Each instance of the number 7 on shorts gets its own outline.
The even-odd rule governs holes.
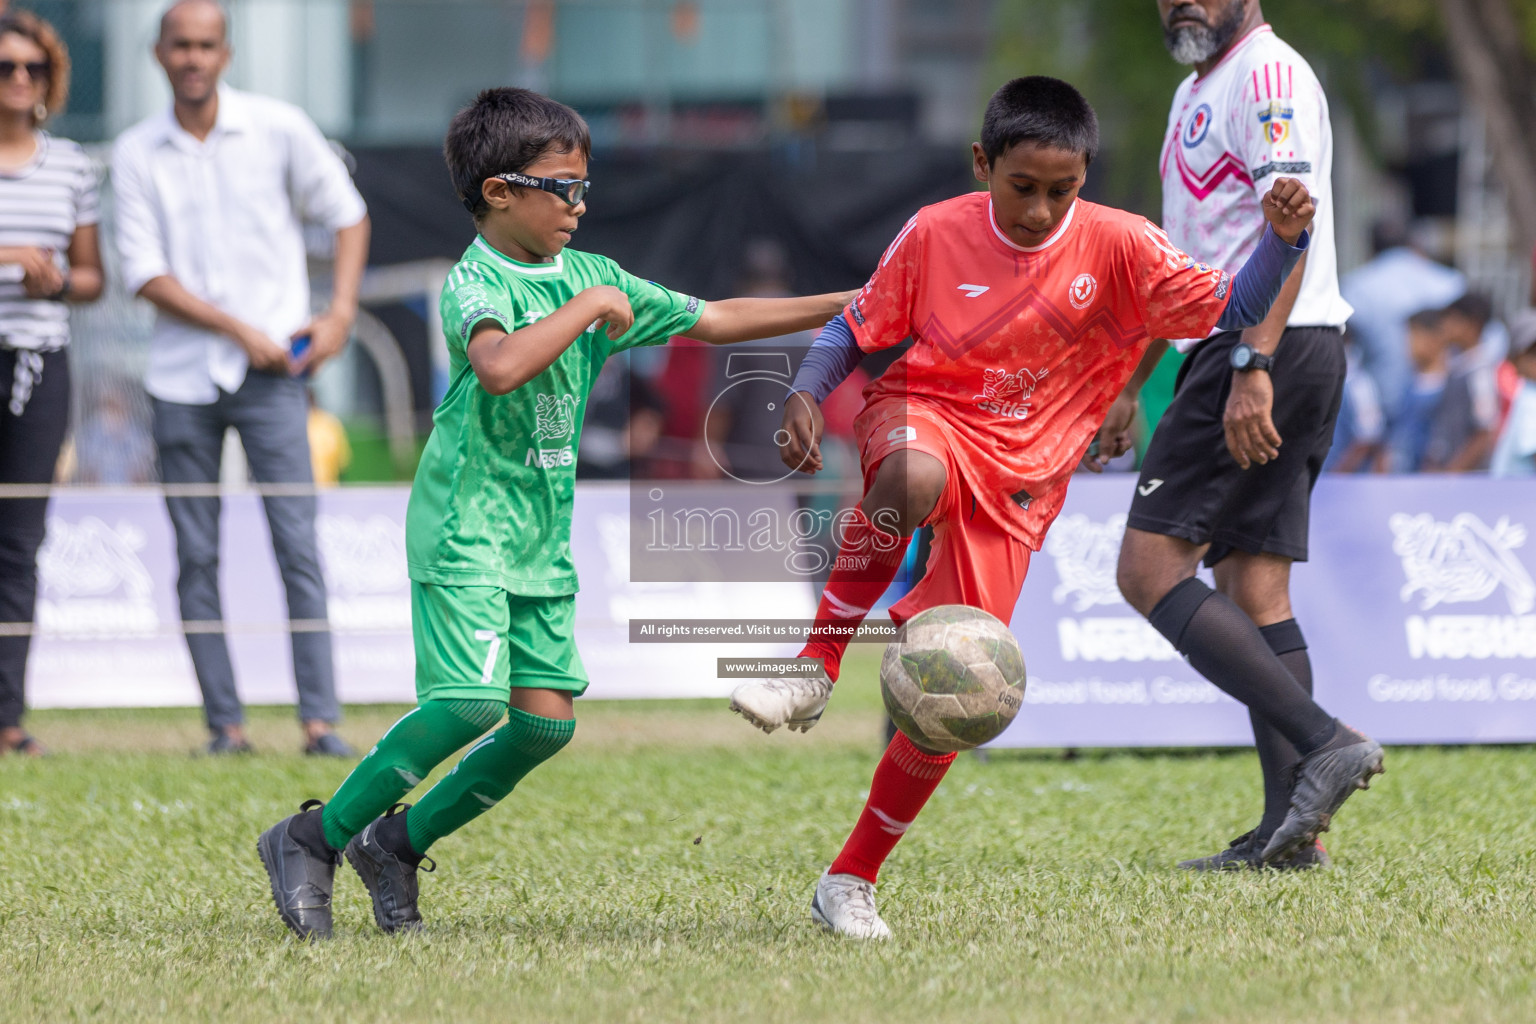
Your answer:
[[[477,641],[489,642],[489,650],[483,668],[481,679],[482,685],[491,685],[497,657],[502,640],[501,636],[494,630],[481,629],[475,631],[474,636]]]

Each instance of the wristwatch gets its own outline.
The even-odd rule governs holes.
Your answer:
[[[1260,371],[1268,372],[1272,370],[1274,360],[1272,356],[1260,353],[1252,346],[1243,341],[1233,347],[1230,353],[1230,365],[1237,372]]]

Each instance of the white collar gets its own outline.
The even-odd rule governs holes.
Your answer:
[[[480,248],[481,252],[489,256],[504,269],[521,274],[535,276],[558,275],[563,273],[563,251],[557,254],[551,263],[534,265],[515,261],[496,250],[481,235],[477,235],[472,246]]]
[[[1057,229],[1040,245],[1029,247],[1021,246],[1009,239],[997,224],[992,201],[989,195],[987,207],[987,220],[997,238],[1013,250],[1025,253],[1039,252],[1051,246],[1061,238],[1070,226],[1074,218],[1078,200],[1074,199],[1073,204]]]
[[[215,123],[207,139],[226,132],[244,132],[252,128],[254,123],[250,107],[243,93],[220,82],[218,89],[218,106]],[[161,123],[160,142],[173,142],[181,137],[197,143],[196,139],[182,127],[176,117],[174,104],[165,109]]]

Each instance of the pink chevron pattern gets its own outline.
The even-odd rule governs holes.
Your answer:
[[[1250,188],[1253,183],[1241,160],[1230,152],[1224,152],[1204,175],[1196,174],[1186,161],[1178,146],[1173,146],[1173,157],[1186,187],[1196,199],[1202,201],[1218,188],[1229,175],[1233,177]]]

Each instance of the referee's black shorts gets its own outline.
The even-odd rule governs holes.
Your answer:
[[[1252,553],[1271,553],[1299,561],[1306,561],[1310,496],[1329,450],[1342,397],[1345,368],[1342,334],[1338,328],[1294,327],[1285,330],[1274,354],[1272,418],[1282,440],[1277,459],[1242,470],[1227,449],[1222,421],[1231,383],[1230,351],[1241,338],[1241,331],[1216,334],[1193,350],[1180,369],[1174,398],[1154,432],[1144,460],[1128,519],[1128,527],[1210,545],[1203,562],[1212,567],[1234,549]]]

